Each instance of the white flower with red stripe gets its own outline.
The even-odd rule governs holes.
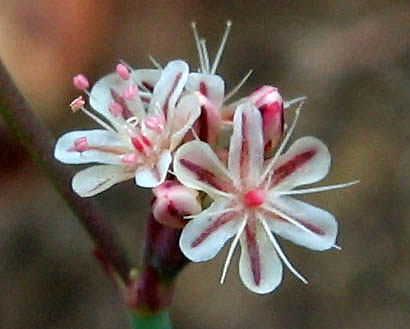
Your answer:
[[[327,148],[321,141],[313,137],[305,137],[298,140],[282,155],[281,154],[295,126],[296,118],[272,159],[264,160],[264,130],[260,111],[249,101],[238,106],[234,115],[233,132],[230,143],[227,168],[221,161],[208,144],[198,141],[189,142],[179,148],[174,159],[174,170],[177,177],[185,186],[206,192],[214,201],[208,208],[197,215],[184,227],[180,241],[180,248],[187,257],[194,262],[205,261],[214,257],[229,239],[233,238],[223,270],[221,280],[223,282],[235,248],[240,241],[242,251],[239,264],[240,276],[244,284],[252,291],[258,293],[267,293],[273,291],[282,280],[282,261],[302,281],[307,282],[292,266],[282,251],[274,235],[279,235],[298,244],[314,250],[324,250],[334,247],[337,234],[337,224],[332,214],[321,209],[295,199],[291,195],[317,192],[347,186],[351,183],[323,187],[293,190],[295,187],[316,182],[325,177],[329,170],[331,158]]]
[[[182,94],[189,76],[189,66],[180,60],[170,62],[163,70],[138,70],[130,72],[125,65],[119,64],[115,73],[107,75],[96,83],[89,94],[91,107],[95,110],[95,114],[84,107],[84,100],[80,97],[71,104],[73,110],[81,110],[100,124],[103,129],[73,131],[64,135],[58,139],[55,149],[55,157],[62,162],[71,164],[100,163],[75,174],[72,183],[73,189],[81,196],[88,197],[104,191],[116,183],[135,177],[136,184],[143,187],[156,187],[165,180],[172,158],[171,154],[181,142],[186,133],[200,114],[200,104],[197,96],[192,93]],[[81,90],[88,88],[88,82],[84,76],[80,75],[74,78],[74,84]]]

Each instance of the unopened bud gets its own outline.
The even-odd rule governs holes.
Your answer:
[[[284,114],[283,99],[278,90],[278,89],[272,86],[263,86],[252,93],[249,97],[250,101],[260,110],[262,116],[263,126],[265,152],[270,152],[275,148],[282,137],[284,128]]]
[[[198,193],[197,191],[184,186],[178,182],[172,181],[166,181],[154,189],[153,192],[156,197],[156,199],[152,207],[153,215],[157,221],[166,226],[176,228],[181,228],[187,223],[183,216],[198,214],[201,210],[201,205],[198,199]]]

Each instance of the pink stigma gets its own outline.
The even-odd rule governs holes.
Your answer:
[[[122,114],[123,110],[122,106],[116,102],[113,102],[109,107],[110,112],[116,117],[117,116]]]
[[[255,189],[250,191],[244,195],[244,201],[248,207],[254,207],[259,206],[264,203],[265,199],[265,194],[262,190],[258,189]]]
[[[125,99],[129,101],[133,99],[137,94],[137,86],[135,85],[130,85],[124,90],[123,95]]]
[[[71,109],[74,113],[76,112],[82,108],[84,107],[85,103],[84,97],[80,96],[76,98],[70,103],[70,107]]]
[[[88,142],[87,137],[79,137],[81,138],[77,138],[74,142],[74,150],[78,152],[83,152],[89,149],[89,145]]]
[[[128,80],[130,78],[130,74],[128,69],[125,65],[120,63],[116,67],[116,73],[124,80]]]
[[[73,83],[74,87],[82,91],[89,88],[90,85],[88,80],[86,76],[82,74],[79,74],[73,77]]]

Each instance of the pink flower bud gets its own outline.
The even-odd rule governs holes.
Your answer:
[[[155,201],[152,207],[153,215],[157,221],[166,226],[176,228],[181,228],[187,223],[183,216],[198,214],[201,210],[201,205],[198,199],[198,192],[183,185],[175,181],[166,181],[154,189],[153,192],[156,197]]]
[[[82,74],[79,74],[73,77],[73,84],[75,88],[82,91],[89,88],[90,85],[88,80],[86,76]]]
[[[116,67],[116,73],[124,80],[128,80],[130,78],[130,74],[128,69],[125,65],[120,63]]]
[[[264,142],[265,146],[265,152],[270,152],[276,147],[283,134],[284,126],[283,98],[278,91],[278,89],[272,86],[263,86],[252,93],[249,97],[250,101],[259,109],[262,115],[263,123]]]

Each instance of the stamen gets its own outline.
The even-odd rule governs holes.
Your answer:
[[[301,96],[303,97],[300,97],[287,101],[284,102],[284,109],[286,109],[290,107],[294,104],[306,101],[307,97],[305,96]]]
[[[200,141],[200,139],[197,133],[193,127],[190,128],[193,135],[195,139],[195,140]]]
[[[241,87],[245,84],[247,80],[250,76],[252,74],[253,70],[249,70],[249,71],[244,77],[224,98],[224,102],[225,102],[230,99],[233,95],[237,93]]]
[[[208,52],[206,44],[206,41],[203,37],[200,41],[201,49],[202,49],[202,53],[204,57],[204,63],[205,65],[204,70],[207,74],[210,70],[210,66]]]
[[[359,180],[355,180],[355,181],[345,183],[326,186],[312,188],[295,190],[287,191],[275,191],[275,194],[282,195],[296,195],[301,194],[314,193],[331,190],[335,189],[339,189],[351,186],[359,183],[360,181]]]
[[[236,212],[240,210],[240,208],[238,207],[233,207],[231,208],[225,208],[221,210],[207,213],[207,216],[211,217],[218,216],[225,213],[232,212]],[[193,215],[183,216],[184,219],[192,219],[196,217],[198,217],[198,213],[197,215]]]
[[[144,125],[148,128],[160,134],[164,131],[164,121],[161,116],[151,116],[147,118],[146,118],[144,122]]]
[[[221,43],[214,61],[211,70],[210,74],[215,74],[217,68],[222,56],[225,45],[231,29],[232,23],[231,19],[226,22],[226,27]]]
[[[302,101],[296,110],[295,117],[287,133],[280,146],[271,160],[263,174],[260,180],[260,183],[262,183],[270,172],[275,164],[278,158],[281,154],[292,134],[295,128],[298,118],[300,114],[300,110],[304,103]],[[264,188],[268,189],[270,184],[271,178],[272,175],[269,175],[268,182]]]
[[[116,73],[124,80],[128,80],[130,77],[130,73],[128,69],[124,64],[120,63],[116,65]]]
[[[300,229],[311,234],[315,234],[313,232],[303,225],[296,220],[292,218],[286,214],[279,210],[266,205],[262,205],[261,207],[265,210],[266,210],[279,216],[283,218]]]
[[[88,89],[90,85],[88,80],[86,76],[82,74],[78,74],[73,77],[73,86],[79,90],[83,91],[86,89]]]
[[[81,110],[84,113],[97,123],[102,127],[111,132],[116,133],[117,133],[113,128],[97,116],[96,115],[92,113],[84,107],[82,107]]]
[[[261,215],[258,216],[267,235],[277,253],[284,263],[292,273],[304,283],[307,284],[308,282],[293,266],[289,261],[286,256],[281,249],[279,244],[273,235],[268,226],[265,220]]]
[[[201,45],[198,31],[196,26],[196,22],[192,22],[191,25],[193,31],[195,42],[196,44],[199,57],[200,65],[200,71],[203,73],[210,73],[205,70],[204,57],[203,52],[202,54],[202,49]]]
[[[242,233],[247,223],[247,215],[243,220],[236,234],[234,239],[231,244],[224,264],[220,281],[220,285],[224,283],[227,272],[228,269],[231,262],[231,260]]]
[[[161,65],[159,63],[153,56],[149,54],[148,57],[149,59],[152,63],[157,69],[161,70],[163,69]]]
[[[70,103],[70,107],[73,113],[75,113],[79,110],[84,107],[85,103],[83,96],[80,96],[76,98]]]

